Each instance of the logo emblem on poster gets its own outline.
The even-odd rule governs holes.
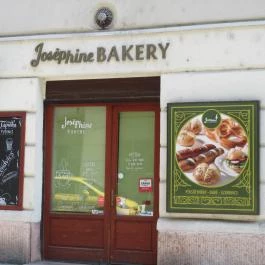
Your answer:
[[[202,122],[205,127],[210,128],[217,128],[219,125],[221,121],[221,116],[219,112],[213,109],[208,109],[202,116]]]

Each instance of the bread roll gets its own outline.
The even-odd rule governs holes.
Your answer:
[[[189,131],[183,130],[182,130],[178,136],[177,142],[182,146],[188,147],[193,145],[195,142],[195,134]]]
[[[190,157],[190,158],[178,161],[178,164],[181,170],[185,171],[189,171],[193,169],[199,164],[204,163],[209,163],[207,164],[213,163],[216,158],[224,153],[224,150],[221,148],[214,148],[193,158]]]
[[[208,164],[206,163],[202,163],[198,165],[193,172],[193,177],[198,181],[203,181],[205,173],[206,173],[208,166]]]
[[[220,177],[220,170],[213,164],[208,165],[207,163],[200,163],[195,169],[193,173],[193,177],[194,177],[196,181],[203,185],[213,185],[217,183],[219,181]]]
[[[220,170],[214,165],[216,164],[210,164],[205,174],[204,179],[204,183],[208,185],[212,185],[216,184],[219,180],[221,175]]]
[[[202,123],[198,120],[200,119],[194,119],[190,121],[182,128],[185,130],[193,132],[196,136],[197,135],[202,131]]]
[[[216,148],[216,146],[212,144],[206,144],[197,147],[191,148],[186,148],[182,150],[177,151],[176,153],[176,157],[178,161],[197,156],[202,153],[206,152],[214,148]]]

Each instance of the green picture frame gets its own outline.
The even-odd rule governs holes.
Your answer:
[[[208,102],[168,103],[167,108],[167,202],[167,212],[192,213],[242,214],[249,215],[259,215],[259,190],[258,186],[259,168],[259,101],[228,101],[226,102]]]

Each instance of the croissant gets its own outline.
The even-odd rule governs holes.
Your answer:
[[[225,119],[221,121],[220,125],[216,128],[215,129],[205,128],[205,135],[210,139],[221,144],[222,147],[229,149],[238,146],[242,147],[243,146],[247,143],[247,138],[245,133],[242,127],[236,122],[231,119]]]

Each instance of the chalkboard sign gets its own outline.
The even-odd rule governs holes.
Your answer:
[[[17,210],[22,209],[23,177],[24,153],[25,129],[25,112],[0,112],[0,209]]]

